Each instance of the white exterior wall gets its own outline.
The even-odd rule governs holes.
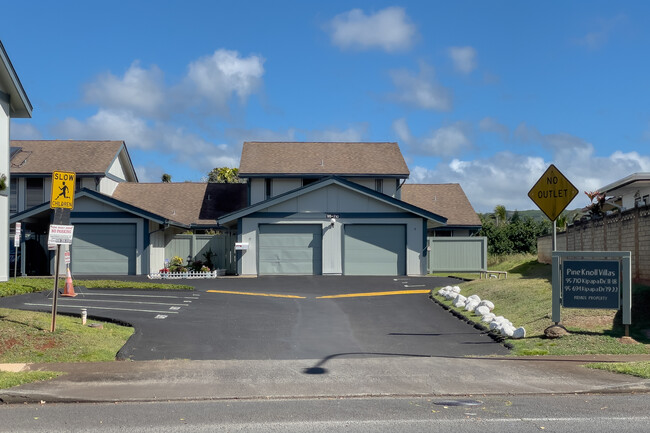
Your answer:
[[[9,162],[10,142],[9,138],[10,120],[10,109],[9,102],[5,100],[0,94],[0,174],[4,174],[7,178],[7,190],[0,192],[0,282],[8,281],[9,275],[9,233],[10,229],[9,224],[9,193],[10,177]],[[0,86],[0,93],[4,89]]]
[[[650,195],[650,187],[641,187],[632,192],[628,193],[622,196],[622,205],[624,209],[633,209],[635,206],[635,195],[638,190],[641,199],[646,195]]]
[[[116,177],[125,181],[126,177],[119,157],[113,161],[113,162],[108,171],[108,173]]]
[[[111,196],[117,187],[118,183],[118,182],[115,181],[106,177],[103,177],[100,181],[99,186],[99,190],[98,192]]]
[[[159,229],[159,224],[154,222],[150,221],[148,225],[148,229],[150,234],[149,256],[150,268],[149,272],[157,272],[164,267],[165,253],[165,233],[164,229]]]
[[[342,275],[342,257],[343,225],[348,224],[406,224],[406,274],[411,275],[423,275],[426,271],[426,258],[423,254],[424,225],[422,218],[401,216],[404,211],[381,201],[337,186],[332,185],[275,205],[259,212],[296,213],[290,218],[281,216],[275,217],[272,214],[268,217],[261,216],[242,219],[241,242],[249,243],[249,249],[241,252],[241,275],[257,275],[257,236],[259,224],[321,224],[323,229],[322,248],[322,274],[327,275]],[[360,217],[342,217],[338,218],[333,226],[325,214],[329,213],[339,214],[350,213],[360,213]],[[395,219],[388,216],[374,217],[378,214],[396,213]]]

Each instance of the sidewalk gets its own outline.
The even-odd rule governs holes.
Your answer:
[[[650,361],[650,355],[627,356],[587,355],[566,357],[479,358],[425,357],[380,357],[352,358],[341,356],[323,360],[243,361],[187,361],[181,360],[159,361],[57,364],[36,364],[25,367],[30,370],[62,371],[68,373],[52,381],[33,383],[0,391],[0,400],[7,403],[38,402],[113,402],[177,400],[356,397],[377,396],[459,396],[493,394],[527,394],[613,392],[650,392],[650,380],[584,368],[583,363],[595,362]]]

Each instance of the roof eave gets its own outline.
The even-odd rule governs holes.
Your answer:
[[[10,104],[11,110],[10,117],[15,118],[31,118],[33,108],[3,45],[0,40],[0,80],[7,82],[9,88],[7,89],[10,96]]]

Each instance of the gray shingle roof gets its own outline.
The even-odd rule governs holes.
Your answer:
[[[247,203],[247,184],[187,183],[129,183],[119,183],[112,197],[126,203],[184,225],[215,225],[218,217],[245,207]]]
[[[448,226],[481,226],[481,222],[464,192],[459,184],[403,184],[401,191],[401,199],[409,203],[421,208],[440,215],[446,217]]]
[[[11,146],[21,148],[11,159],[10,170],[12,174],[51,174],[54,170],[65,171],[70,171],[80,174],[105,174],[124,145],[124,141],[91,141],[69,140],[11,140]]]
[[[272,175],[314,175],[387,176],[405,178],[409,176],[409,171],[397,143],[383,142],[245,142],[243,146],[239,176],[244,177],[250,177]]]

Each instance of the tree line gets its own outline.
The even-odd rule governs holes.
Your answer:
[[[523,253],[534,254],[537,252],[537,238],[551,233],[552,229],[552,223],[546,219],[540,221],[536,220],[529,216],[521,217],[518,211],[514,211],[509,218],[505,207],[501,205],[497,205],[492,213],[479,214],[483,226],[477,235],[487,237],[488,241],[488,254],[493,255],[497,255]]]

